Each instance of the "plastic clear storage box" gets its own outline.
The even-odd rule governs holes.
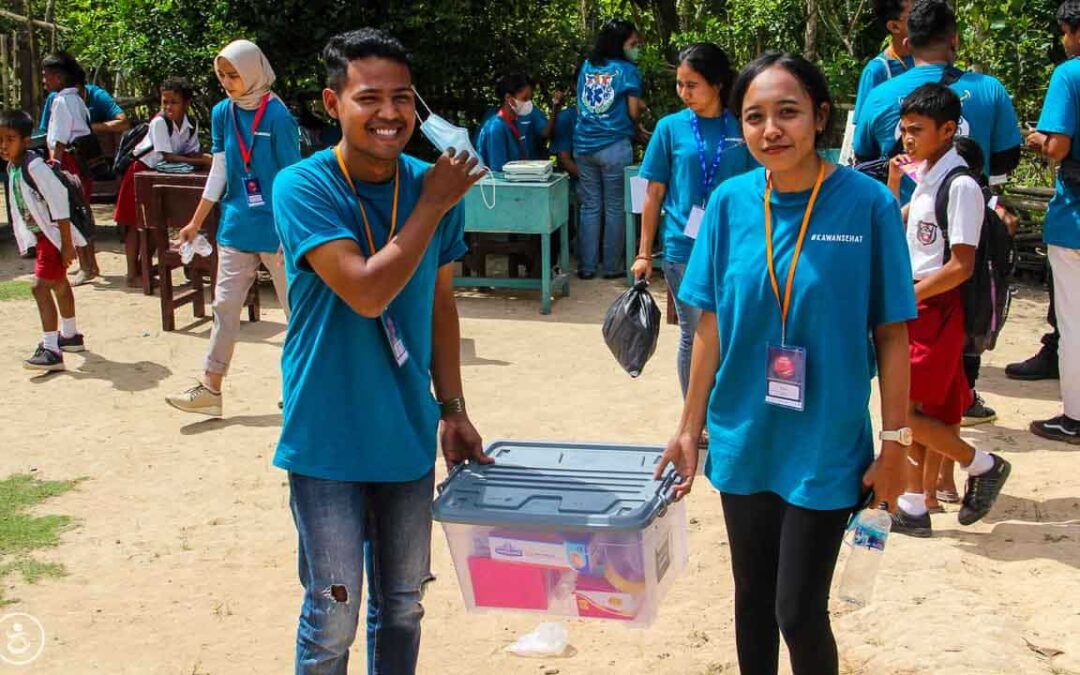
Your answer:
[[[687,565],[685,506],[671,501],[676,474],[670,467],[659,482],[652,478],[663,448],[648,446],[496,441],[485,450],[496,462],[490,465],[459,465],[440,486],[433,517],[444,526],[465,604],[472,611],[510,610],[584,618],[617,620],[642,627],[652,624],[663,596]]]

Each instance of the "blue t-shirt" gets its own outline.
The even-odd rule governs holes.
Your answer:
[[[1075,161],[1080,161],[1080,58],[1073,58],[1056,67],[1052,75],[1037,127],[1040,132],[1066,135],[1072,140],[1069,157]],[[1059,173],[1056,183],[1056,192],[1049,205],[1043,228],[1045,244],[1080,250],[1080,190],[1064,183]]]
[[[548,119],[545,113],[535,106],[528,116],[518,118],[515,123],[524,138],[527,154],[527,159],[540,159],[545,158],[543,133],[548,123]],[[499,108],[493,107],[486,110],[481,120],[481,132],[491,118],[497,116]],[[474,139],[474,143],[479,144],[479,131]]]
[[[85,103],[89,111],[91,125],[111,121],[125,113],[107,91],[95,85],[86,85],[86,94]],[[47,130],[51,112],[52,103],[56,96],[56,92],[51,92],[46,98],[38,130],[43,132]]]
[[[283,168],[300,161],[299,129],[296,121],[281,100],[272,96],[256,133],[253,147],[252,125],[257,111],[240,109],[227,98],[214,106],[212,113],[212,153],[224,152],[226,157],[227,188],[221,203],[221,215],[216,238],[218,243],[241,251],[274,253],[278,250],[279,240],[274,228],[272,201],[275,178]],[[237,126],[252,154],[251,172],[258,181],[264,202],[262,206],[249,206],[245,180],[245,169],[237,137]]]
[[[704,194],[704,179],[699,152],[691,121],[695,114],[688,108],[660,119],[646,150],[639,174],[643,179],[667,185],[663,206],[664,214],[661,226],[661,236],[665,259],[670,262],[684,263],[688,261],[694,240],[683,234],[693,205],[704,206],[708,196]],[[704,143],[706,164],[711,170],[720,142],[725,144],[711,186],[713,190],[729,177],[741,174],[757,166],[741,137],[741,127],[733,115],[725,110],[722,116],[715,118],[697,118]]]
[[[1022,142],[1015,111],[1010,97],[1002,83],[992,76],[973,72],[966,72],[950,86],[962,100],[962,116],[958,135],[970,137],[979,144],[985,157],[984,173],[990,176],[990,159],[992,155],[1018,147]],[[857,123],[853,146],[856,157],[864,160],[887,156],[897,143],[899,128],[901,103],[906,96],[923,84],[941,81],[946,66],[942,64],[916,66],[904,74],[878,86],[868,96]],[[908,203],[915,183],[905,175],[901,188],[902,203]]]
[[[877,326],[910,320],[916,316],[910,263],[899,206],[887,188],[873,179],[846,168],[838,168],[824,182],[811,219],[795,277],[787,328],[787,344],[807,349],[805,410],[800,412],[765,404],[767,346],[781,341],[781,317],[767,272],[764,221],[765,170],[758,169],[726,181],[712,196],[680,290],[681,300],[716,314],[722,356],[708,408],[709,451],[706,473],[719,491],[737,494],[771,491],[795,506],[826,511],[855,506],[861,492],[861,477],[872,460],[874,443],[869,412],[871,344],[866,335]],[[810,192],[775,193],[771,196],[776,272],[782,291]]]
[[[524,132],[519,125],[517,130],[523,136],[517,137],[507,123],[499,115],[494,115],[487,120],[482,127],[476,142],[476,149],[486,166],[493,171],[502,171],[503,167],[507,162],[535,158],[528,153],[528,139],[524,136]]]
[[[635,126],[629,114],[627,97],[641,97],[641,75],[635,64],[620,59],[613,59],[601,66],[597,66],[586,60],[582,66],[577,82],[578,119],[575,127],[574,140],[575,155],[591,155],[625,138],[632,139],[635,134]]]
[[[863,70],[859,81],[854,109],[854,119],[858,121],[861,105],[871,91],[880,84],[900,75],[914,66],[914,59],[910,56],[905,57],[901,60],[892,59],[884,51],[866,64]]]
[[[432,318],[434,292],[438,269],[466,253],[461,204],[445,215],[413,276],[387,309],[410,355],[402,367],[397,367],[380,320],[365,318],[348,306],[311,268],[304,255],[331,240],[354,239],[366,254],[370,253],[356,197],[341,172],[332,148],[319,152],[279,173],[274,198],[274,214],[285,257],[291,315],[282,355],[284,414],[282,431],[274,459],[274,466],[308,476],[337,481],[400,482],[415,480],[429,473],[434,463],[439,410],[431,390]],[[376,247],[384,245],[389,235],[395,181],[378,184],[355,182],[367,213]],[[398,231],[405,227],[423,188],[424,177],[430,165],[405,154],[399,159],[400,183]]]
[[[549,147],[550,154],[557,155],[562,152],[568,152],[573,153],[574,147],[574,131],[577,119],[577,107],[570,107],[559,111],[556,115]]]

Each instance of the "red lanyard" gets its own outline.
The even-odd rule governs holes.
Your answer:
[[[231,109],[237,141],[246,173],[250,173],[253,151],[257,136],[256,135],[259,125],[264,115],[270,99],[270,93],[263,96],[254,118],[251,131],[252,137],[251,147],[249,148],[244,140],[239,124],[236,110],[237,108],[236,104],[232,103]]]
[[[527,159],[523,137],[515,123],[510,119],[504,107],[498,111],[498,115],[502,120],[511,130],[518,142],[520,155],[521,160]]]

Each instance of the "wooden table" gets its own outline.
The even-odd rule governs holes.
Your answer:
[[[184,186],[201,188],[205,186],[208,173],[198,171],[188,174],[170,174],[153,171],[145,171],[136,174],[135,179],[137,222],[139,233],[139,260],[142,290],[147,295],[152,295],[154,278],[152,258],[156,250],[154,238],[158,225],[167,221],[166,214],[159,209],[170,209],[167,199],[162,207],[158,205],[163,202],[153,199],[153,190],[155,186],[164,185]],[[207,219],[204,227],[215,231],[219,208],[215,208]]]
[[[541,279],[475,277],[455,277],[454,287],[486,287],[520,289],[539,289],[541,293],[541,314],[550,314],[553,290],[560,290],[564,296],[569,296],[569,178],[564,174],[553,174],[548,182],[511,182],[496,176],[494,180],[494,208],[488,209],[483,197],[491,200],[492,180],[486,179],[473,186],[463,201],[465,233],[524,234],[539,235],[541,240]],[[560,237],[560,274],[552,275],[551,235],[557,231]]]

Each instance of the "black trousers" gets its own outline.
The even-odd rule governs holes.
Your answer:
[[[790,652],[793,674],[798,675],[835,675],[838,671],[838,657],[828,611],[829,590],[844,531],[852,509],[816,511],[790,505],[776,494],[767,492],[746,496],[722,493],[722,502],[730,546],[735,584],[735,615],[737,652],[742,675],[775,675],[778,669],[779,637],[781,632]]]

